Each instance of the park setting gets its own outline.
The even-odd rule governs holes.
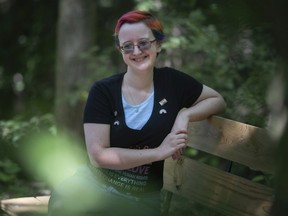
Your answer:
[[[165,36],[161,44],[161,50],[157,55],[156,68],[169,67],[183,72],[220,93],[224,98],[226,105],[225,111],[188,124],[187,145],[178,159],[170,157],[164,160],[163,178],[163,188],[161,192],[161,216],[288,216],[288,170],[287,83],[288,79],[287,66],[288,49],[286,21],[288,17],[286,11],[288,4],[283,0],[247,1],[249,0],[222,1],[178,0],[47,0],[1,0],[0,6],[0,200],[1,204],[0,216],[17,215],[48,215],[48,201],[55,187],[91,161],[91,155],[87,154],[87,133],[83,128],[83,118],[90,89],[94,82],[125,72],[127,65],[126,53],[117,46],[114,29],[118,19],[126,12],[135,10],[148,11],[160,19],[164,27]],[[81,198],[85,200],[88,208],[92,205],[106,206],[101,201],[101,197],[77,188],[74,193],[82,194],[79,199],[69,199],[69,205],[78,208],[87,208],[78,204]],[[131,172],[148,172],[148,167],[136,166]],[[132,54],[138,50],[143,51],[140,44],[132,44]],[[181,91],[182,86],[169,86],[174,91]],[[162,106],[171,101],[164,99],[158,103]],[[150,47],[157,46],[150,40]],[[157,128],[161,133],[164,125]],[[114,110],[114,116],[120,115]],[[120,122],[115,121],[114,126]]]

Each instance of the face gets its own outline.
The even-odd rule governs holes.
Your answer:
[[[120,44],[120,47],[130,48],[134,45],[133,51],[126,53],[122,50],[123,61],[128,65],[128,70],[139,71],[143,71],[152,70],[155,64],[157,53],[161,51],[161,46],[156,41],[150,28],[140,21],[139,23],[134,23],[132,24],[126,23],[122,25],[119,31],[118,36]],[[149,47],[149,43],[152,44],[150,48],[146,49],[147,42]]]

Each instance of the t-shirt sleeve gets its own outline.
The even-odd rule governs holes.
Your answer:
[[[175,90],[180,107],[189,107],[194,104],[201,94],[203,89],[203,84],[201,83],[190,75],[187,74],[180,71],[179,71],[172,69],[171,73],[173,82],[174,84]]]
[[[95,82],[97,83],[94,83],[89,92],[89,93],[84,111],[83,119],[83,123],[95,123],[110,124],[112,120],[113,114],[112,116],[111,105],[111,95],[110,95],[107,87],[100,82]]]

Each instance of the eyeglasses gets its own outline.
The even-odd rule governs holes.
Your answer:
[[[123,44],[124,45],[120,47],[121,51],[125,54],[129,54],[134,52],[134,47],[137,46],[141,51],[148,50],[151,48],[152,43],[156,41],[156,39],[155,39],[151,41],[150,42],[147,38],[147,40],[141,40],[135,45],[131,42],[127,42]]]

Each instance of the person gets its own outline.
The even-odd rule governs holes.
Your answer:
[[[148,12],[135,10],[128,12],[120,17],[115,28],[115,42],[127,67],[126,71],[111,76],[95,82],[91,87],[84,112],[84,128],[85,140],[90,161],[89,165],[76,173],[73,180],[64,184],[67,189],[62,188],[57,191],[58,195],[51,196],[49,207],[51,215],[56,215],[57,209],[65,210],[65,196],[67,206],[75,198],[79,203],[68,215],[87,215],[82,212],[93,215],[118,216],[141,215],[160,216],[160,192],[163,185],[163,170],[164,160],[170,157],[174,159],[180,158],[183,150],[187,144],[187,129],[189,122],[202,120],[210,116],[224,111],[226,105],[222,96],[216,91],[184,73],[170,67],[157,68],[155,65],[164,37],[163,27],[157,18]],[[88,196],[93,210],[87,205],[83,205],[86,195]]]

